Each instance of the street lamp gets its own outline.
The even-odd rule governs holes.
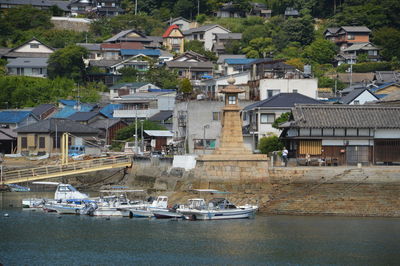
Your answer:
[[[210,128],[210,126],[211,125],[207,124],[203,126],[203,154],[205,154],[206,138],[205,140],[206,129]]]

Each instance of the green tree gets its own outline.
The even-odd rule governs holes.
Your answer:
[[[132,67],[124,67],[118,70],[119,73],[121,73],[122,77],[121,83],[122,82],[134,82],[138,81],[138,70]]]
[[[64,48],[58,50],[51,55],[48,61],[48,73],[49,77],[53,79],[57,77],[64,77],[78,81],[83,81],[85,74],[85,65],[83,61],[83,57],[87,57],[88,53],[87,49],[80,46],[75,45],[71,45]]]
[[[287,113],[283,113],[273,122],[272,127],[277,128],[275,129],[280,129],[279,126],[281,124],[285,122],[289,121],[292,115],[292,113],[290,112],[285,112]]]
[[[144,77],[144,81],[146,81],[154,84],[158,86],[163,89],[167,89],[176,90],[178,85],[178,76],[176,72],[168,69],[165,66],[161,67],[157,67],[153,66],[145,73]]]
[[[331,63],[332,63],[337,49],[335,44],[330,41],[322,39],[317,39],[309,45],[304,48],[304,51],[303,56],[308,62],[309,63],[315,62],[320,64]]]
[[[248,58],[261,58],[270,57],[270,56],[276,49],[274,45],[273,44],[272,38],[265,38],[259,37],[261,38],[256,38],[250,41],[249,46],[246,47],[241,50],[246,54]]]
[[[337,90],[341,90],[345,88],[346,86],[347,85],[339,80],[337,80],[324,76],[318,78],[318,87],[321,88],[328,88],[335,89],[335,86]]]
[[[395,28],[389,27],[384,27],[377,30],[373,31],[373,42],[377,45],[381,47],[382,49],[380,52],[380,54],[385,60],[390,61],[394,57],[400,58],[400,51],[399,47],[400,41],[400,30]]]
[[[117,134],[116,139],[119,140],[127,140],[132,139],[135,133],[135,123],[133,123],[128,126],[117,131]],[[146,130],[166,130],[166,128],[165,127],[154,122],[148,120],[144,120],[143,125],[143,129]],[[139,132],[139,127],[141,127],[141,126],[138,122],[138,130]]]
[[[194,10],[195,9],[194,2],[189,0],[177,0],[174,6],[174,12],[175,16],[180,16],[184,17],[188,19],[192,19]]]
[[[312,17],[308,16],[303,16],[305,17],[297,18],[291,18],[285,21],[284,25],[283,26],[283,31],[286,33],[288,42],[297,42],[303,45],[307,45],[311,43],[313,41],[314,37],[314,29]]]
[[[216,55],[213,52],[205,50],[204,45],[203,43],[197,40],[194,40],[190,41],[186,41],[184,47],[185,47],[185,51],[192,51],[200,54],[205,56],[206,57],[211,61],[216,61],[217,59]]]
[[[283,149],[283,144],[279,139],[277,136],[268,136],[270,137],[265,137],[261,138],[259,142],[258,149],[264,154],[268,154],[269,152],[278,151]]]
[[[189,79],[185,78],[181,80],[179,86],[179,91],[184,94],[187,95],[193,92],[193,87]]]

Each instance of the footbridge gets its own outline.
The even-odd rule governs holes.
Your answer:
[[[129,156],[116,156],[114,157],[110,157],[87,160],[72,162],[65,163],[57,165],[51,165],[34,168],[23,169],[19,170],[5,171],[2,173],[2,177],[0,183],[1,185],[35,181],[45,179],[57,177],[73,175],[86,173],[110,169],[132,167],[132,158]]]

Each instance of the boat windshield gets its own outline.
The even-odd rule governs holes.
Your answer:
[[[69,190],[74,192],[78,190],[77,189],[70,185],[68,186]]]

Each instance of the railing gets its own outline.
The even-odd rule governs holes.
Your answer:
[[[118,156],[116,157],[111,157],[80,161],[67,164],[63,165],[52,165],[35,168],[23,169],[19,170],[7,171],[3,172],[3,179],[2,183],[6,184],[31,181],[55,177],[84,173],[101,170],[123,167],[131,167],[132,163],[131,157],[127,156]]]

